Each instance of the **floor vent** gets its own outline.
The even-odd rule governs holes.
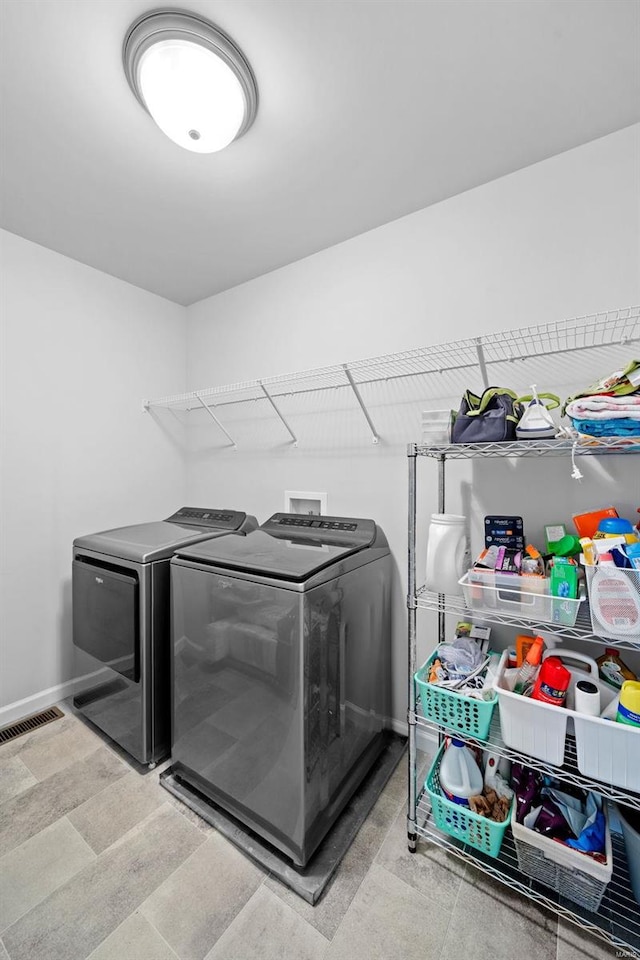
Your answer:
[[[42,726],[65,716],[63,712],[57,707],[52,707],[41,712],[28,717],[10,725],[0,730],[0,745],[28,733]]]

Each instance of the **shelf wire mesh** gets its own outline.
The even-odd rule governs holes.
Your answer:
[[[350,387],[345,370],[347,366],[356,386],[362,386],[402,378],[448,373],[479,367],[479,347],[486,365],[550,356],[589,348],[640,342],[640,305],[562,321],[525,327],[457,341],[431,345],[411,350],[265,378],[199,390],[146,401],[146,407],[170,407],[183,410],[202,409],[198,396],[211,406],[220,406],[266,399],[262,386],[275,399],[307,392],[341,389]]]
[[[577,760],[577,751],[575,737],[569,732],[566,737],[564,763],[560,768],[548,762],[535,758],[506,746],[502,737],[498,712],[496,708],[486,742],[459,731],[447,731],[446,727],[426,718],[420,711],[415,714],[417,726],[429,731],[431,735],[448,732],[470,744],[483,750],[492,749],[513,762],[518,762],[537,770],[546,775],[558,778],[579,787],[597,792],[611,800],[621,803],[630,808],[640,810],[640,795],[632,791],[599,781],[584,775],[579,770]],[[419,707],[419,696],[417,700]]]
[[[428,795],[424,790],[417,799],[417,832],[420,837],[439,846],[554,913],[592,933],[623,951],[625,955],[640,958],[640,908],[632,892],[624,842],[617,834],[613,834],[613,877],[606,890],[598,911],[593,913],[573,902],[559,896],[553,891],[524,874],[519,868],[516,847],[510,828],[506,833],[498,858],[493,859],[449,836],[440,832],[434,824]]]

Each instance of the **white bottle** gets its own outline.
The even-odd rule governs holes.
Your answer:
[[[468,565],[466,529],[466,517],[452,514],[432,514],[427,543],[426,586],[428,590],[439,593],[454,595],[463,593],[458,582],[464,574]]]
[[[463,741],[452,739],[449,747],[445,750],[440,764],[439,775],[442,792],[446,799],[462,806],[469,806],[469,797],[481,795],[483,791],[483,775],[472,753],[465,745]]]

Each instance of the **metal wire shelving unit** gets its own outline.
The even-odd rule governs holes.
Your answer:
[[[581,602],[574,626],[552,624],[546,621],[533,620],[526,617],[492,609],[473,609],[472,614],[477,618],[481,618],[488,623],[532,630],[538,633],[549,632],[562,639],[572,639],[594,641],[601,644],[605,642],[602,637],[594,633],[591,621],[589,602],[586,598]],[[465,605],[464,598],[460,596],[446,596],[430,592],[423,587],[417,591],[415,598],[417,608],[456,615],[461,618],[467,618],[470,612]],[[636,639],[605,641],[619,648],[640,652],[640,636]]]
[[[326,391],[347,391],[360,408],[373,443],[379,443],[380,435],[375,426],[368,398],[371,388],[378,384],[409,378],[420,378],[436,386],[441,396],[459,392],[460,373],[478,372],[486,388],[489,384],[489,372],[500,370],[500,366],[542,357],[546,359],[574,352],[640,342],[640,305],[556,322],[531,326],[445,343],[435,344],[411,350],[249,381],[214,387],[142,401],[143,411],[165,408],[186,413],[205,411],[231,443],[235,442],[220,418],[220,412],[232,405],[258,403],[267,404],[286,430],[292,443],[297,444],[298,438],[282,408],[284,398]],[[533,446],[528,455],[534,455]]]
[[[578,769],[575,737],[571,734],[567,734],[566,740],[564,764],[561,768],[508,747],[502,739],[499,718],[497,709],[494,714],[486,742],[454,730],[455,737],[483,750],[489,749],[514,762],[522,763],[547,775],[559,778],[572,785],[597,792],[609,799],[640,811],[640,795],[630,791],[607,784],[584,775]],[[431,736],[446,733],[448,729],[416,713],[416,723],[418,727],[426,730]]]
[[[574,627],[537,622],[493,610],[468,610],[462,598],[431,593],[416,585],[416,506],[417,462],[419,457],[435,459],[438,465],[438,512],[445,513],[445,460],[484,457],[608,456],[640,453],[640,443],[623,442],[615,438],[596,442],[583,439],[461,445],[427,445],[409,444],[407,451],[409,468],[408,551],[408,650],[409,672],[409,787],[407,829],[409,851],[416,851],[418,838],[440,846],[526,897],[620,949],[626,955],[640,957],[640,908],[631,891],[623,840],[614,837],[614,874],[597,913],[591,913],[571,901],[563,899],[519,870],[514,840],[508,829],[498,859],[493,859],[439,831],[433,821],[428,793],[418,789],[416,735],[420,727],[441,738],[445,729],[424,718],[418,711],[419,703],[413,678],[416,669],[417,611],[422,608],[438,613],[438,642],[445,640],[445,617],[448,612],[468,619],[533,629],[569,639],[594,640],[627,649],[640,650],[640,638],[622,642],[607,641],[593,633],[588,603],[584,600]],[[578,770],[574,739],[568,736],[563,767],[559,768],[507,748],[501,737],[498,716],[494,717],[486,743],[463,735],[464,739],[485,749],[489,746],[500,754],[572,784],[596,791],[611,800],[640,811],[640,795],[584,776]]]
[[[429,795],[423,791],[418,798],[416,831],[421,838],[444,849],[543,907],[618,948],[620,956],[640,956],[640,912],[630,887],[629,873],[624,845],[618,837],[613,836],[614,872],[597,913],[593,913],[573,902],[558,896],[554,891],[530,878],[519,869],[516,848],[511,832],[507,831],[498,858],[493,859],[451,837],[440,832],[433,822]]]

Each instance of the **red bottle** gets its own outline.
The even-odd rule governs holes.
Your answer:
[[[558,657],[551,656],[543,661],[531,695],[532,699],[559,706],[565,705],[567,691],[570,683],[571,677],[570,671],[564,666]]]

